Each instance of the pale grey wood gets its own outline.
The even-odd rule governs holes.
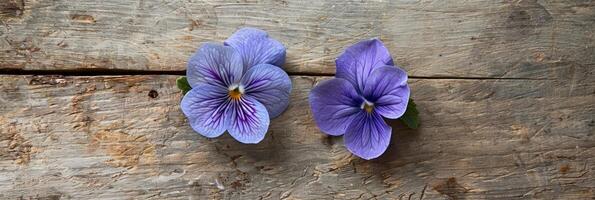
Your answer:
[[[272,122],[265,140],[257,145],[241,145],[227,135],[209,140],[192,132],[179,108],[180,93],[175,86],[175,76],[61,77],[41,76],[0,76],[0,199],[271,199],[552,199],[593,199],[595,190],[595,121],[595,87],[592,70],[588,73],[574,72],[565,74],[574,78],[566,80],[490,80],[410,79],[410,85],[419,108],[422,124],[418,130],[408,130],[398,123],[390,122],[394,128],[392,144],[384,155],[377,160],[365,161],[351,155],[344,147],[341,137],[328,137],[321,133],[312,120],[307,95],[313,86],[328,77],[293,76],[293,92],[288,110]]]
[[[129,1],[0,0],[0,70],[49,70],[86,72],[95,69],[109,74],[115,70],[182,71],[188,57],[202,41],[222,41],[240,27],[251,26],[264,29],[288,47],[288,58],[285,67],[290,74],[334,74],[334,58],[347,46],[363,39],[379,36],[392,52],[396,62],[414,76],[442,77],[447,79],[410,79],[413,95],[420,107],[422,127],[414,132],[395,122],[392,144],[386,154],[374,161],[365,161],[352,156],[343,146],[341,137],[326,137],[313,123],[306,96],[316,83],[329,77],[293,76],[294,88],[289,109],[272,123],[266,139],[259,145],[241,145],[226,135],[216,139],[206,139],[192,132],[178,108],[181,96],[175,87],[175,76],[68,77],[0,76],[0,199],[358,199],[594,199],[595,115],[594,39],[595,1],[534,0],[502,1],[475,0],[419,1],[396,0],[388,1],[277,1],[151,0]],[[519,78],[515,80],[492,79],[458,79],[468,77]]]
[[[248,26],[261,28],[286,45],[288,55],[286,69],[293,74],[313,73],[334,74],[334,59],[348,46],[360,40],[376,37],[382,39],[393,54],[396,62],[415,76],[538,78],[552,79],[563,78],[566,71],[586,71],[595,64],[595,42],[593,34],[595,27],[595,2],[590,0],[466,0],[422,1],[400,0],[374,1],[315,0],[297,1],[274,0],[236,1],[201,0],[145,0],[133,1],[111,0],[82,0],[74,2],[67,0],[5,0],[0,5],[0,69],[42,70],[114,69],[164,71],[184,71],[187,59],[202,41],[222,41],[240,27]]]

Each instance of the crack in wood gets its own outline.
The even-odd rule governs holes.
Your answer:
[[[11,69],[0,69],[0,75],[49,75],[72,76],[104,76],[127,75],[179,75],[181,76],[186,75],[186,71],[173,70],[167,71],[135,70],[111,69],[85,69],[63,70],[33,70]],[[420,76],[410,75],[408,79],[438,79],[461,80],[553,80],[555,79],[537,78],[502,77],[477,77],[471,76],[467,77],[463,76]],[[330,77],[336,75],[332,73],[288,72],[288,75],[293,76],[303,76],[326,77]]]

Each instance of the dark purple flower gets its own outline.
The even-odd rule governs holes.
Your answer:
[[[212,43],[204,43],[189,60],[187,67],[187,79],[192,89],[184,97],[181,103],[181,109],[188,119],[192,128],[202,135],[211,138],[219,136],[226,131],[239,142],[246,143],[257,143],[263,140],[268,129],[270,118],[278,117],[287,107],[292,85],[288,76],[280,67],[285,61],[285,47],[277,41],[268,37],[267,33],[261,30],[252,28],[242,28],[225,41],[223,45]]]
[[[410,92],[407,82],[407,76],[406,72],[395,66],[388,51],[380,40],[373,39],[360,42],[348,48],[336,61],[336,78],[319,83],[310,93],[309,100],[315,121],[322,131],[330,135],[337,136],[344,134],[345,145],[353,154],[368,160],[380,156],[387,148],[390,142],[392,128],[387,125],[383,118],[396,119],[402,116],[406,110]]]

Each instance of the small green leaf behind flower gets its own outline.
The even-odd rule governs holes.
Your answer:
[[[417,109],[413,99],[409,99],[409,100],[406,111],[405,112],[399,119],[401,121],[408,127],[412,129],[417,129],[419,125],[419,115],[418,117],[419,112]]]
[[[176,84],[178,88],[182,91],[184,95],[189,91],[192,89],[192,88],[188,82],[186,76],[181,76],[176,80]]]

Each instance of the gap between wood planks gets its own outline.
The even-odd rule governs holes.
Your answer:
[[[153,71],[141,70],[110,69],[80,69],[58,70],[33,70],[11,69],[0,69],[0,75],[49,75],[72,76],[104,76],[127,75],[177,75],[181,76],[186,74],[186,71],[172,70]],[[539,78],[526,78],[504,77],[468,77],[446,76],[442,76],[409,76],[410,79],[442,79],[475,80],[549,80],[551,79]],[[288,75],[293,76],[333,76],[336,74],[330,73],[302,72],[288,72]]]

